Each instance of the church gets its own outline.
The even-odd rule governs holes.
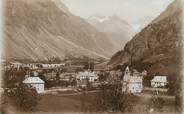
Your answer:
[[[134,93],[141,93],[143,90],[143,78],[142,73],[140,73],[136,70],[135,69],[131,72],[128,66],[127,67],[126,69],[125,69],[123,81],[123,85],[122,90],[123,92]],[[145,75],[145,70],[144,73]]]

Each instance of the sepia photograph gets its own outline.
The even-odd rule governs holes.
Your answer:
[[[183,100],[184,65],[183,52],[184,19],[183,14],[184,4],[184,0],[1,0],[0,3],[0,91],[0,114],[180,114],[184,113],[183,106],[184,98]]]

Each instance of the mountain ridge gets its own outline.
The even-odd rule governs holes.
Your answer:
[[[182,22],[181,18],[182,14],[182,10],[178,1],[175,1],[169,5],[167,9],[162,13],[151,23],[147,26],[139,33],[135,35],[133,39],[128,42],[123,50],[121,50],[114,55],[111,59],[109,63],[109,66],[114,67],[118,65],[130,65],[135,67],[139,69],[147,69],[153,75],[159,74],[162,75],[170,75],[177,74],[180,72],[182,65],[181,58],[182,56],[181,51],[183,47],[182,40],[181,28]],[[171,13],[170,14],[171,9],[174,13]],[[167,12],[169,13],[167,16],[165,16]],[[161,68],[165,70],[158,69]]]
[[[37,61],[42,60],[47,60],[53,57],[57,57],[64,60],[67,56],[71,56],[78,57],[85,56],[95,58],[103,58],[108,59],[115,51],[114,46],[108,39],[106,35],[100,32],[81,18],[70,13],[67,7],[63,4],[58,5],[58,1],[54,0],[36,0],[32,1],[26,0],[6,0],[5,3],[6,3],[4,7],[5,11],[5,24],[4,28],[5,38],[5,51],[3,54],[3,58],[8,59],[16,58],[19,59],[29,59]]]

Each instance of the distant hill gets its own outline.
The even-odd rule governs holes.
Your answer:
[[[116,50],[119,50],[124,47],[127,42],[133,37],[134,33],[134,31],[132,27],[129,23],[117,16],[116,15],[107,17],[99,14],[95,15],[94,15],[86,19],[87,21],[88,22],[95,27],[100,31],[109,36],[110,41],[115,45]]]
[[[126,45],[124,49],[116,53],[111,59],[109,63],[109,66],[114,67],[121,64],[122,65],[130,65],[132,59],[132,65],[137,68],[147,69],[151,74],[170,75],[172,75],[180,73],[182,65],[181,58],[182,58],[181,49],[183,48],[182,39],[181,29],[182,25],[182,9],[180,5],[181,4],[179,0],[177,0],[173,2],[173,3],[169,5],[167,9],[163,12],[154,20],[131,40]]]
[[[82,18],[75,16],[71,14],[67,7],[58,0],[5,0],[4,11],[5,9],[5,24],[4,28],[5,38],[5,51],[3,54],[3,58],[6,59],[32,60],[37,61],[43,60],[47,60],[50,58],[56,57],[60,59],[64,59],[68,57],[72,57],[76,58],[80,57],[99,58],[103,58],[108,59],[115,51],[114,46],[104,33],[99,32],[99,31],[84,20]]]

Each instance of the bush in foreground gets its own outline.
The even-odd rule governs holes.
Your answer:
[[[165,102],[163,98],[155,96],[152,96],[152,97],[149,102],[148,109],[147,107],[148,111],[152,110],[162,112],[163,107]]]
[[[36,109],[36,105],[37,106],[40,99],[40,98],[35,88],[32,87],[28,85],[24,84],[20,84],[18,87],[8,91],[7,94],[6,94],[13,103],[16,108],[21,111],[33,111]]]
[[[114,84],[110,85],[103,85],[101,86],[101,90],[98,92],[96,94],[93,99],[93,102],[90,109],[84,111],[101,112],[131,112],[133,109],[134,105],[138,99],[137,97],[132,94],[124,93],[122,91],[121,86],[122,88],[121,84]],[[83,99],[82,103],[82,107],[86,107],[84,105],[85,100]]]

